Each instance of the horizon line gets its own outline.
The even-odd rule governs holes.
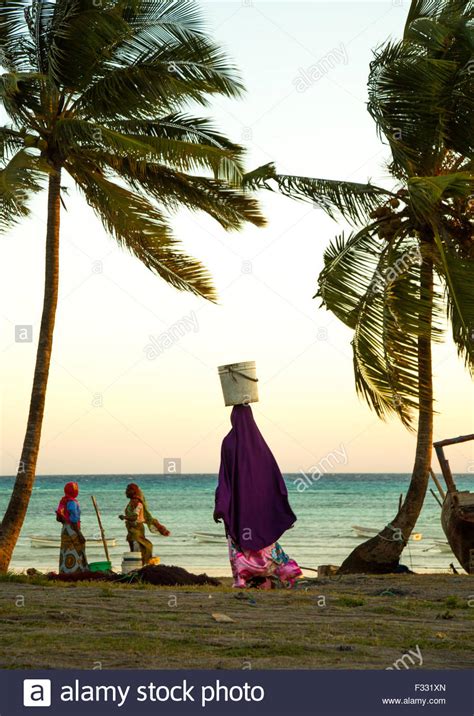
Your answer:
[[[133,473],[48,473],[36,475],[35,478],[54,477],[124,477],[131,476],[154,477],[175,477],[198,476],[218,475],[218,471],[214,472],[194,472],[172,473],[145,473],[141,472]],[[356,475],[360,474],[367,475],[411,475],[411,472],[381,471],[360,471],[350,471],[327,472],[321,473],[322,476],[339,475]],[[282,471],[282,475],[300,475],[304,473],[300,470],[295,472]],[[15,474],[0,475],[0,479],[17,478]],[[461,472],[456,475],[468,475],[473,473],[465,472]]]

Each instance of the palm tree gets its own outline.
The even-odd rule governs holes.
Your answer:
[[[28,197],[48,183],[48,198],[44,302],[27,427],[15,486],[0,528],[0,572],[7,570],[25,516],[33,486],[43,418],[58,293],[60,217],[62,178],[67,172],[108,231],[123,246],[170,285],[213,301],[216,295],[209,275],[200,262],[185,254],[173,236],[169,225],[170,213],[182,206],[208,213],[226,229],[238,229],[247,221],[259,226],[264,223],[256,201],[241,191],[243,149],[214,129],[210,120],[190,115],[189,105],[207,106],[213,95],[239,97],[244,89],[232,65],[206,34],[194,1],[177,0],[2,0],[0,11],[0,62],[7,71],[0,76],[0,97],[11,124],[0,129],[0,228],[4,230],[28,214]]]
[[[368,108],[380,135],[390,145],[391,159],[388,169],[395,185],[392,191],[375,185],[323,180],[278,174],[271,163],[246,176],[247,187],[275,189],[290,197],[316,203],[334,218],[339,214],[355,227],[350,236],[339,235],[326,250],[317,294],[328,309],[353,330],[352,344],[356,389],[381,418],[396,413],[407,427],[412,428],[414,417],[418,413],[416,454],[411,480],[405,499],[394,519],[375,537],[358,546],[343,563],[341,572],[391,571],[398,565],[399,559],[421,511],[428,484],[432,450],[433,412],[432,342],[443,338],[442,316],[446,311],[457,350],[472,371],[474,364],[474,257],[473,224],[474,61],[472,57],[473,3],[465,0],[412,0],[402,41],[377,48],[370,68]]]

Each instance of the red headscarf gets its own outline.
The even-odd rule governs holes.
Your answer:
[[[69,513],[67,507],[67,503],[71,501],[77,502],[76,498],[79,492],[79,488],[77,482],[68,482],[64,487],[64,495],[61,499],[57,507],[56,513],[60,519],[70,525],[70,520]],[[80,522],[78,525],[80,529]]]

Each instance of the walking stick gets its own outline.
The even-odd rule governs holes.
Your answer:
[[[93,503],[97,517],[104,549],[107,561],[110,562],[110,558],[109,554],[105,535],[99,511],[95,497],[91,495],[91,499]]]

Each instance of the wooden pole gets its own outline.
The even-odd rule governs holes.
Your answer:
[[[430,488],[430,491],[433,496],[438,503],[441,508],[442,508],[442,503],[439,498],[437,494],[436,494],[432,488]]]
[[[457,444],[468,441],[474,440],[474,434],[470,434],[468,435],[460,436],[456,438],[447,439],[435,442],[433,444],[435,448],[439,446],[440,447]]]
[[[110,562],[110,558],[107,545],[104,529],[103,528],[99,510],[97,504],[95,497],[91,495],[91,499],[93,503],[97,517],[104,549],[107,561]]]
[[[399,497],[399,501],[398,510],[400,511],[402,507],[403,501],[403,493],[401,493]]]
[[[430,474],[443,500],[445,499],[445,493],[442,487],[442,486],[432,468],[430,468]]]
[[[443,446],[437,443],[434,444],[438,458],[442,473],[445,480],[448,492],[451,493],[456,492],[457,490],[450,468],[449,463],[444,454]]]

